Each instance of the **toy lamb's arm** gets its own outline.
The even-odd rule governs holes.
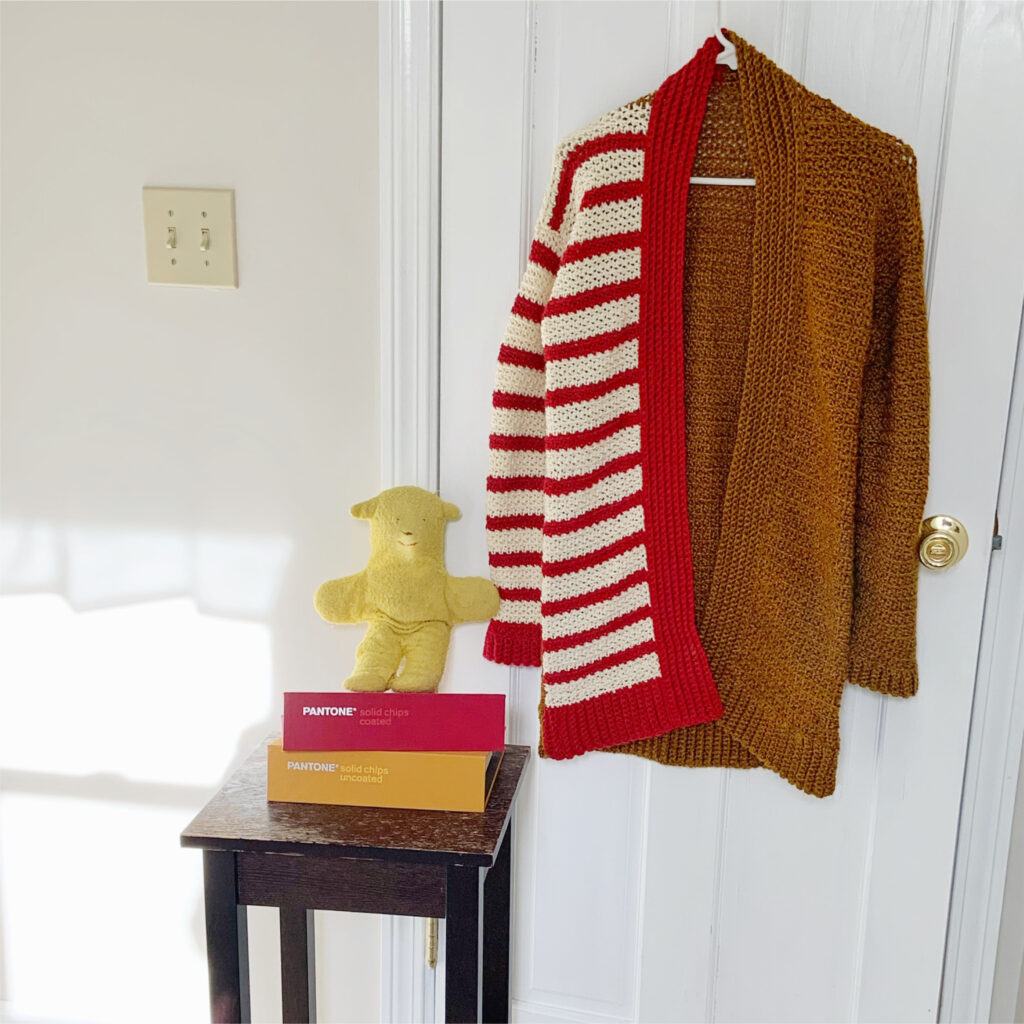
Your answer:
[[[365,570],[353,575],[328,581],[321,585],[317,590],[314,601],[316,610],[325,620],[335,623],[356,623],[365,621],[370,610],[367,606],[366,579]]]
[[[481,577],[456,577],[448,576],[446,586],[446,600],[452,615],[453,622],[478,621],[486,621],[498,613],[499,597],[496,587],[488,580]]]

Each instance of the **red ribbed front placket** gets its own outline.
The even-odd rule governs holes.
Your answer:
[[[686,211],[690,177],[720,44],[711,36],[690,62],[663,83],[653,98],[645,152],[641,252],[640,335],[639,356],[643,489],[651,600],[662,676],[677,682],[689,725],[720,718],[723,708],[696,626],[686,478],[684,317],[683,310]]]

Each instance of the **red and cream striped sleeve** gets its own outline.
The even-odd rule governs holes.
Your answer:
[[[535,229],[527,263],[500,348],[493,393],[487,488],[487,536],[491,578],[500,593],[500,608],[485,634],[484,657],[503,664],[537,666],[541,664],[542,531],[544,518],[546,373],[541,327],[543,313],[553,287],[573,218],[565,216],[571,182],[563,170],[565,142],[556,151],[552,175]]]

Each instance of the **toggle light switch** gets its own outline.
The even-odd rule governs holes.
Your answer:
[[[235,230],[234,191],[230,189],[171,188],[147,186],[142,189],[147,275],[149,283],[238,288]]]

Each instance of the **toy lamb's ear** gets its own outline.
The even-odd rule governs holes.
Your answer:
[[[445,520],[455,520],[460,518],[461,514],[460,509],[454,504],[450,502],[442,502],[443,514]]]
[[[351,517],[360,519],[373,519],[377,508],[378,498],[375,497],[366,501],[353,505],[350,510]]]

